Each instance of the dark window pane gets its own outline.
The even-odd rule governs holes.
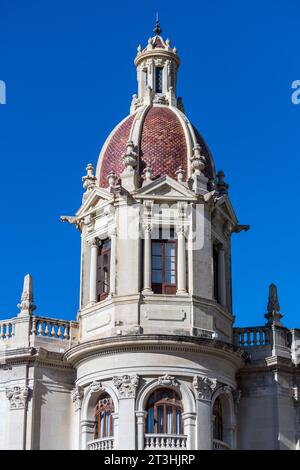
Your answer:
[[[152,255],[161,256],[162,254],[162,243],[158,242],[154,242],[153,244],[152,242]]]
[[[154,433],[154,409],[153,407],[148,410],[147,423],[147,433],[151,434]]]
[[[159,406],[157,409],[157,432],[159,433],[163,433],[164,431],[163,427],[164,417],[164,408],[163,406]]]
[[[153,256],[152,259],[152,265],[153,269],[157,269],[161,270],[162,268],[162,258],[157,256]]]
[[[163,68],[159,67],[156,67],[155,71],[156,73],[156,93],[162,93],[163,83]]]
[[[152,282],[155,283],[161,284],[162,282],[162,271],[160,270],[153,270],[152,273]]]

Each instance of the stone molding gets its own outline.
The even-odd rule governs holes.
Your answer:
[[[119,398],[121,399],[134,398],[136,397],[136,391],[139,384],[139,376],[137,375],[132,376],[126,375],[122,375],[124,376],[114,376],[113,379],[113,383],[114,385],[117,389],[119,394]]]
[[[7,387],[5,391],[6,393],[6,397],[7,397],[9,401],[9,405],[11,410],[16,410],[25,409],[27,405],[29,397],[29,387],[26,386],[22,387],[18,386],[14,386],[12,387]]]

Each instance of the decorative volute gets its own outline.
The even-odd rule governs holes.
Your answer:
[[[143,49],[140,45],[137,50],[138,52],[135,60],[135,64],[137,69],[138,91],[138,95],[134,95],[131,108],[131,113],[141,106],[156,103],[160,103],[175,106],[177,106],[176,92],[177,76],[177,72],[180,62],[180,60],[177,54],[177,49],[172,47],[170,39],[164,40],[161,35],[161,29],[157,18],[154,30],[155,36],[149,38],[147,47]]]

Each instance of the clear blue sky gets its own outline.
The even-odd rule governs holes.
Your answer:
[[[34,279],[37,314],[65,318],[75,318],[78,306],[80,246],[80,234],[73,228],[58,221],[61,214],[73,215],[80,205],[82,193],[81,178],[88,162],[96,163],[101,146],[111,129],[128,113],[132,94],[136,92],[136,76],[133,60],[139,43],[146,44],[154,25],[155,11],[159,11],[164,36],[169,36],[178,49],[182,62],[179,78],[179,88],[188,116],[204,136],[213,153],[217,168],[225,171],[232,201],[240,222],[251,225],[251,231],[233,236],[233,289],[234,311],[239,325],[263,324],[269,282],[278,283],[281,307],[287,327],[300,326],[298,301],[300,256],[298,203],[299,199],[300,107],[291,103],[291,83],[300,78],[299,55],[299,0],[250,0],[153,1],[107,2],[92,0],[0,0],[0,79],[7,83],[7,104],[0,106],[1,222],[0,318],[16,315],[24,275],[29,271]]]

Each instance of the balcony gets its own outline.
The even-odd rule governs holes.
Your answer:
[[[230,446],[228,444],[223,441],[217,440],[218,439],[213,439],[213,450],[230,450]]]
[[[88,450],[113,450],[114,448],[114,439],[113,437],[109,437],[107,438],[102,438],[94,440],[89,442],[87,446],[88,448]]]
[[[187,435],[163,434],[145,434],[145,445],[144,450],[161,449],[168,449],[187,450]]]

